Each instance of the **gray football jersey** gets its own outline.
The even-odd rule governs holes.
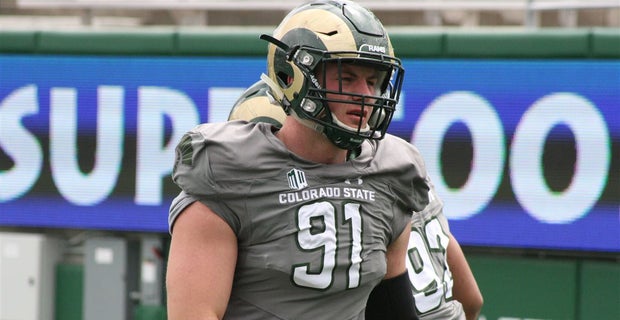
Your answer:
[[[187,205],[199,199],[228,223],[238,238],[238,259],[226,319],[363,319],[365,305],[370,291],[383,278],[386,271],[386,247],[403,232],[414,211],[420,211],[428,204],[428,187],[425,181],[426,173],[418,151],[405,140],[388,135],[381,141],[365,142],[358,157],[345,163],[328,165],[309,162],[288,151],[268,124],[234,121],[225,123],[203,124],[188,132],[178,146],[173,178],[183,191],[172,203],[169,222],[172,229],[175,219]]]
[[[412,228],[409,243],[409,258],[407,265],[411,282],[413,287],[416,308],[421,320],[465,320],[465,315],[461,304],[452,298],[453,279],[447,261],[447,248],[449,244],[449,236],[450,232],[448,222],[443,212],[443,202],[436,193],[431,181],[427,179],[427,184],[430,188],[429,195],[429,204],[422,212],[412,214]]]

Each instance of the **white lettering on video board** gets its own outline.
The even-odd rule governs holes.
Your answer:
[[[436,98],[422,113],[413,132],[412,141],[422,152],[438,192],[444,197],[446,216],[451,219],[467,219],[481,212],[493,198],[501,181],[505,162],[509,160],[510,180],[516,199],[533,218],[544,223],[569,223],[583,216],[597,201],[604,189],[609,171],[611,153],[609,132],[604,119],[594,104],[582,96],[572,93],[553,93],[540,98],[525,111],[514,132],[509,155],[502,122],[492,104],[483,97],[473,92],[450,92]],[[124,104],[125,89],[120,86],[102,86],[97,89],[97,122],[95,166],[88,174],[81,171],[77,162],[78,91],[74,88],[50,88],[49,146],[51,175],[60,195],[75,205],[94,205],[108,198],[118,182],[123,154],[125,128],[124,117]],[[135,187],[134,203],[138,205],[161,205],[163,196],[163,180],[169,175],[173,161],[175,144],[188,129],[200,122],[198,107],[186,93],[171,88],[142,86],[138,88]],[[43,148],[35,135],[24,126],[23,119],[39,112],[37,86],[27,85],[13,91],[0,102],[0,149],[14,161],[11,169],[0,171],[0,202],[18,199],[31,189],[41,174],[44,159]],[[550,190],[545,182],[541,160],[545,141],[551,129],[558,124],[566,125],[574,135],[577,152],[577,159],[572,180],[569,187],[560,192]],[[468,180],[461,188],[450,188],[441,178],[441,154],[442,142],[449,128],[456,122],[464,123],[472,136],[473,158]],[[172,131],[165,140],[165,119],[170,122]],[[213,90],[209,90],[210,95],[218,94]]]
[[[88,173],[82,173],[77,162],[77,124],[77,92],[75,88],[52,88],[50,94],[50,165],[54,182],[60,193],[68,201],[77,205],[94,205],[106,199],[118,181],[124,145],[123,88],[114,86],[99,86],[98,91],[97,122],[97,145],[94,168]],[[139,205],[159,205],[162,201],[162,179],[170,173],[176,144],[187,130],[200,122],[197,108],[189,97],[181,91],[158,87],[139,87],[138,104],[136,183],[135,203]],[[39,177],[43,166],[43,151],[37,138],[22,125],[22,119],[26,116],[37,113],[39,109],[36,86],[30,85],[16,90],[0,103],[0,147],[15,162],[11,169],[0,172],[0,202],[16,199],[27,193]],[[169,140],[165,143],[164,116],[171,120],[173,131]]]
[[[489,203],[496,192],[500,182],[505,160],[509,161],[510,179],[517,201],[533,218],[546,223],[569,223],[585,215],[599,198],[607,181],[611,154],[609,133],[604,118],[593,104],[582,96],[572,93],[553,93],[541,98],[528,108],[516,128],[508,157],[502,124],[495,110],[489,102],[474,92],[453,92],[441,96],[434,100],[419,118],[412,137],[412,143],[418,147],[426,159],[429,173],[435,179],[434,183],[438,192],[445,200],[444,212],[449,219],[467,219],[479,213]],[[542,160],[544,144],[551,129],[559,123],[568,126],[574,135],[577,149],[577,158],[573,177],[569,187],[561,192],[554,192],[547,186],[543,173]],[[460,188],[450,188],[441,178],[441,149],[443,139],[450,126],[457,122],[465,123],[471,134],[474,153],[468,181]]]

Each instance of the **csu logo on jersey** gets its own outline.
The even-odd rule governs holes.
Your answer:
[[[292,189],[300,190],[308,186],[304,172],[298,169],[291,169],[287,174],[287,175],[289,186]]]

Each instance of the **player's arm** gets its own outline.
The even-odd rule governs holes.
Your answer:
[[[209,208],[197,201],[185,208],[173,225],[172,237],[167,268],[167,301],[168,319],[172,320],[211,319],[221,319],[225,313],[230,295],[237,256],[237,239],[231,227]]]
[[[477,319],[483,304],[483,298],[476,281],[462,250],[458,242],[451,233],[447,253],[447,261],[453,277],[453,297],[463,305],[467,320],[472,320]]]
[[[367,302],[365,315],[367,320],[391,319],[398,320],[405,320],[418,319],[415,309],[415,303],[406,267],[406,258],[410,232],[411,224],[408,223],[401,235],[388,247],[386,252],[387,268],[386,276],[372,291]]]
[[[411,228],[411,222],[409,222],[395,241],[389,245],[386,252],[387,268],[385,279],[389,279],[400,275],[406,271],[406,262],[410,232]]]

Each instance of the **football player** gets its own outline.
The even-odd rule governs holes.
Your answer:
[[[265,96],[286,112],[280,128],[264,122],[233,121],[198,125],[184,136],[177,146],[173,180],[182,190],[170,206],[169,226],[172,237],[167,268],[168,319],[417,319],[406,262],[410,236],[412,212],[421,212],[429,204],[429,187],[423,161],[417,149],[405,141],[386,133],[400,95],[404,71],[399,59],[395,57],[387,32],[372,12],[351,1],[312,1],[291,11],[271,35],[261,36],[268,41],[268,75],[262,78],[270,90]]]

